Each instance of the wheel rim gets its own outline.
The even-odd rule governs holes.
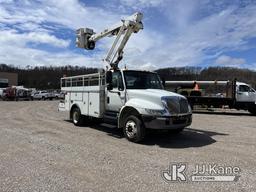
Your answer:
[[[125,128],[126,135],[130,138],[134,138],[136,136],[137,132],[137,126],[135,122],[132,120],[128,120],[130,121],[127,121]]]
[[[73,121],[75,124],[78,123],[79,119],[79,114],[76,110],[73,114]]]

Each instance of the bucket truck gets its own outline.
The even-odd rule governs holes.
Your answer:
[[[166,129],[174,133],[178,133],[191,124],[192,120],[192,113],[187,99],[183,96],[176,93],[169,92],[164,90],[162,83],[158,75],[154,72],[122,69],[119,69],[118,64],[122,60],[124,47],[133,33],[137,33],[143,29],[142,19],[143,15],[140,13],[136,13],[115,25],[106,29],[99,33],[95,33],[92,29],[84,28],[78,29],[76,43],[77,47],[89,50],[93,50],[100,39],[111,36],[116,37],[104,60],[108,67],[106,71],[101,71],[97,73],[70,77],[65,77],[61,79],[61,90],[66,93],[64,101],[61,101],[59,105],[59,111],[67,111],[72,122],[78,126],[84,123],[88,122],[92,119],[97,119],[97,121],[116,125],[116,127],[122,129],[125,136],[129,141],[136,142],[140,142],[144,137],[147,129]]]

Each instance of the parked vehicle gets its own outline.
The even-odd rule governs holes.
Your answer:
[[[36,100],[36,99],[41,100],[51,100],[56,97],[55,96],[52,92],[44,91],[36,91],[32,96],[32,98]]]
[[[28,89],[23,87],[24,86],[14,86],[6,88],[3,91],[3,97],[2,95],[3,100],[17,100],[15,101],[22,100],[31,100],[31,90]]]
[[[55,92],[53,93],[56,100],[57,99],[64,99],[65,94],[63,93],[65,92]]]
[[[256,115],[256,91],[249,85],[245,83],[234,80],[235,81],[166,81],[166,90],[175,90],[176,92],[186,96],[191,106],[198,105],[205,105],[209,107],[213,106],[218,108],[226,105],[230,108],[246,110],[255,115]]]
[[[3,96],[4,89],[2,88],[0,88],[0,100]]]

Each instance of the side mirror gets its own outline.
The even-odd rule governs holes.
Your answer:
[[[107,87],[108,92],[109,91],[114,89],[113,88],[112,84],[108,84]]]
[[[106,80],[107,86],[107,90],[112,90],[113,89],[112,80],[112,72],[111,71],[107,71],[106,74]]]
[[[107,71],[106,74],[106,83],[109,84],[111,83],[112,85],[112,72],[111,71]]]
[[[165,78],[162,78],[162,84],[165,89],[166,83]]]

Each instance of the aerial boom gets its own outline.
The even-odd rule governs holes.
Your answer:
[[[103,60],[113,68],[118,68],[118,63],[122,60],[123,56],[123,50],[129,39],[132,33],[136,33],[140,30],[143,29],[142,19],[143,17],[142,13],[135,13],[133,15],[111,27],[106,29],[99,33],[95,33],[92,29],[86,28],[81,28],[77,30],[77,34],[76,43],[77,47],[82,48],[89,50],[93,50],[95,47],[96,42],[101,39],[108,36],[116,36],[116,38],[113,43],[106,56]]]

